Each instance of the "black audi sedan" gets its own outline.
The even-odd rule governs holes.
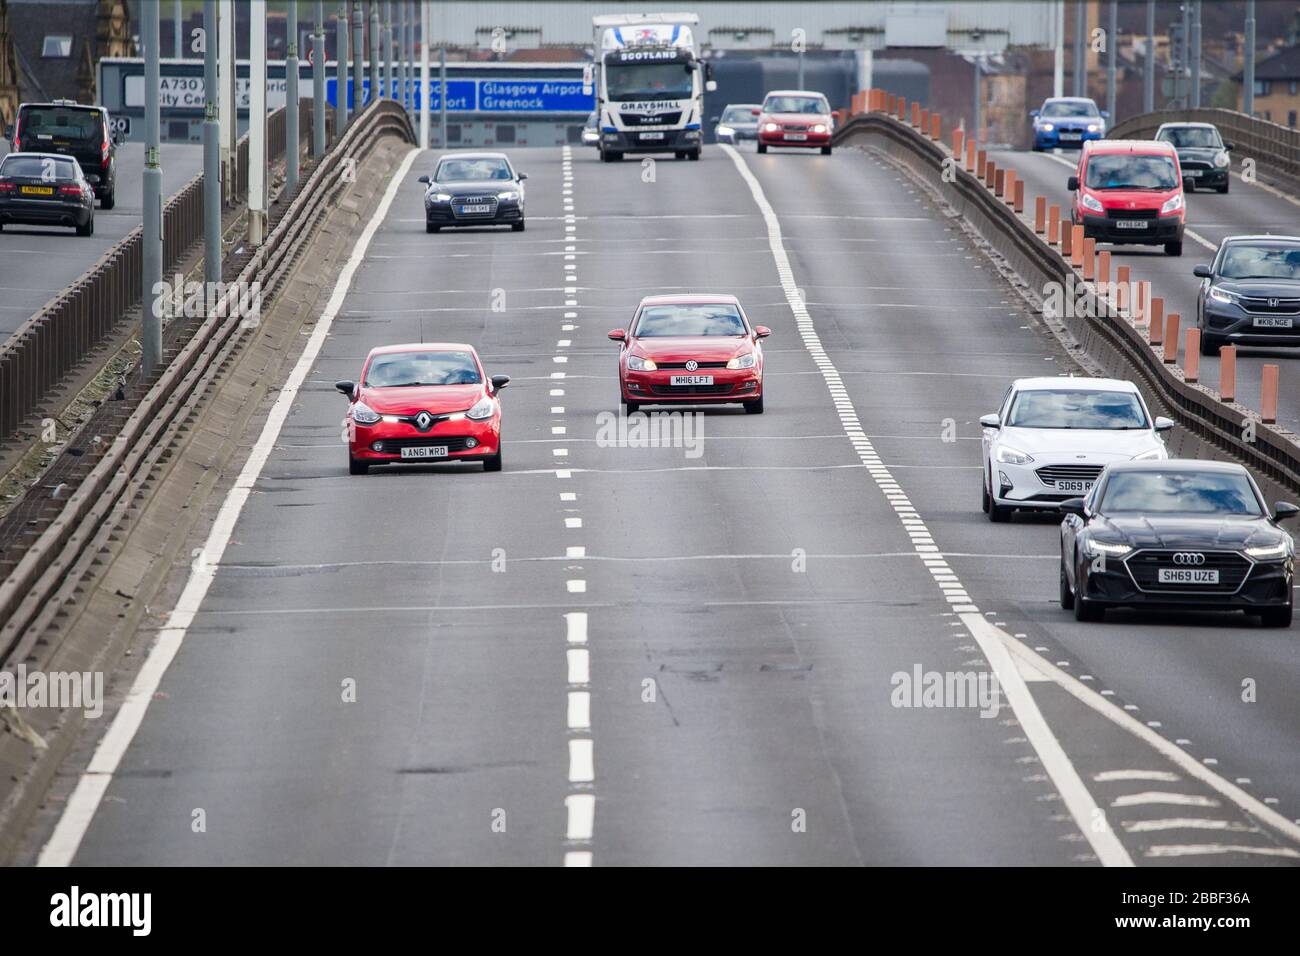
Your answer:
[[[1223,240],[1212,264],[1195,266],[1193,273],[1202,280],[1197,305],[1197,326],[1201,331],[1201,353],[1215,356],[1224,344],[1271,347],[1282,346],[1300,346],[1300,237],[1257,235],[1229,237]]]
[[[527,175],[516,171],[505,154],[498,152],[466,152],[446,155],[440,158],[432,177],[422,175],[418,181],[425,186],[425,202],[426,232],[434,233],[445,227],[457,227],[495,225],[510,225],[513,231],[525,231],[525,193],[523,183]]]
[[[1060,605],[1081,621],[1101,620],[1106,609],[1119,607],[1239,610],[1259,616],[1266,627],[1289,627],[1292,619],[1294,540],[1278,523],[1300,512],[1292,503],[1277,503],[1271,513],[1250,473],[1237,463],[1173,459],[1161,461],[1113,463],[1106,468],[1087,497],[1067,500],[1058,506],[1064,514],[1060,536]]]
[[[10,153],[0,161],[0,227],[17,224],[74,227],[78,236],[92,236],[94,229],[94,189],[86,179],[77,161],[66,156],[40,153]]]
[[[1234,148],[1232,143],[1225,143],[1218,130],[1212,123],[1163,123],[1157,131],[1155,139],[1172,143],[1177,153],[1185,191],[1192,192],[1198,187],[1212,188],[1221,193],[1228,193],[1230,188],[1230,151]]]

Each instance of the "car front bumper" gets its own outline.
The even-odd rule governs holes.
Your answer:
[[[1122,215],[1114,216],[1085,214],[1082,221],[1085,237],[1112,244],[1135,244],[1158,245],[1182,241],[1184,229],[1183,219],[1176,215],[1161,216],[1144,221],[1148,224],[1140,229],[1121,228],[1116,225],[1117,221],[1131,221]]]
[[[496,415],[479,423],[467,418],[439,423],[427,432],[420,432],[412,424],[381,422],[370,426],[358,424],[353,428],[353,435],[349,443],[349,453],[354,459],[371,463],[427,464],[450,461],[478,461],[495,456],[500,450],[500,417]],[[448,455],[428,458],[402,458],[400,448],[421,447],[447,447]]]
[[[524,205],[517,203],[500,203],[492,214],[483,214],[459,216],[454,213],[450,203],[432,204],[426,203],[426,223],[442,227],[453,227],[495,225],[502,225],[520,222],[524,219]]]
[[[1300,347],[1300,315],[1260,315],[1247,312],[1237,304],[1219,303],[1207,297],[1203,310],[1204,321],[1202,331],[1202,336],[1209,336],[1223,344],[1263,347]],[[1257,326],[1255,320],[1290,321],[1291,327]]]
[[[725,369],[701,369],[694,373],[679,369],[662,369],[651,372],[624,371],[620,382],[621,394],[624,400],[644,404],[703,404],[749,402],[762,397],[762,374],[754,369],[729,370]],[[672,375],[710,375],[713,379],[712,385],[690,386],[675,386],[670,383]]]
[[[793,134],[805,136],[804,140],[792,140],[786,138],[788,134],[781,132],[758,131],[757,136],[757,142],[763,145],[773,147],[812,148],[819,148],[831,145],[832,136],[830,132],[819,133],[811,132]]]
[[[1136,607],[1258,611],[1262,609],[1283,607],[1291,602],[1294,579],[1292,561],[1252,562],[1252,566],[1238,589],[1233,592],[1179,591],[1168,585],[1159,588],[1138,586],[1124,559],[1111,558],[1099,568],[1089,561],[1075,575],[1082,574],[1082,587],[1077,590],[1089,601],[1109,607]]]
[[[1080,462],[1072,457],[1067,460],[1053,461],[1038,457],[1033,462],[1017,465],[996,461],[992,462],[992,498],[998,506],[1057,512],[1059,503],[1068,499],[1085,496],[1092,485],[1083,488],[1068,485],[1059,487],[1053,482],[1040,478],[1038,469],[1085,464],[1103,465],[1108,462]]]
[[[1081,149],[1083,142],[1104,139],[1106,134],[1102,131],[1090,132],[1086,130],[1066,130],[1067,135],[1074,132],[1079,134],[1079,139],[1063,139],[1061,130],[1044,131],[1036,128],[1034,132],[1034,147],[1038,149],[1067,148],[1077,148]]]

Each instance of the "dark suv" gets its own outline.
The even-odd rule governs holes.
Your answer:
[[[12,152],[32,152],[67,155],[77,160],[87,181],[92,185],[103,210],[113,209],[115,203],[117,138],[111,127],[108,111],[103,107],[78,104],[70,100],[57,100],[47,103],[24,103],[19,106],[16,124],[5,129],[5,138],[10,140]]]
[[[1194,274],[1202,280],[1198,296],[1197,326],[1201,331],[1201,353],[1214,356],[1224,344],[1267,347],[1300,346],[1300,238],[1274,235],[1229,236],[1223,240],[1212,264],[1195,266]]]

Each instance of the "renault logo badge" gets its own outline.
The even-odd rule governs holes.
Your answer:
[[[414,423],[418,430],[423,431],[427,431],[431,426],[433,422],[433,418],[431,414],[426,411],[421,411],[415,416]]]

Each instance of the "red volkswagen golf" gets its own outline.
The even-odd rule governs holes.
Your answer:
[[[359,382],[339,381],[335,387],[350,399],[345,425],[349,449],[350,474],[366,474],[372,464],[442,461],[483,461],[485,471],[500,471],[502,466],[499,393],[510,380],[505,374],[487,378],[475,350],[471,345],[441,343],[387,346],[373,349],[366,359]]]
[[[615,328],[607,337],[622,344],[619,360],[620,397],[629,414],[645,404],[691,404],[742,403],[747,413],[763,413],[763,357],[761,340],[771,334],[765,326],[751,326],[735,296],[692,294],[649,296],[640,302],[629,330]]]

